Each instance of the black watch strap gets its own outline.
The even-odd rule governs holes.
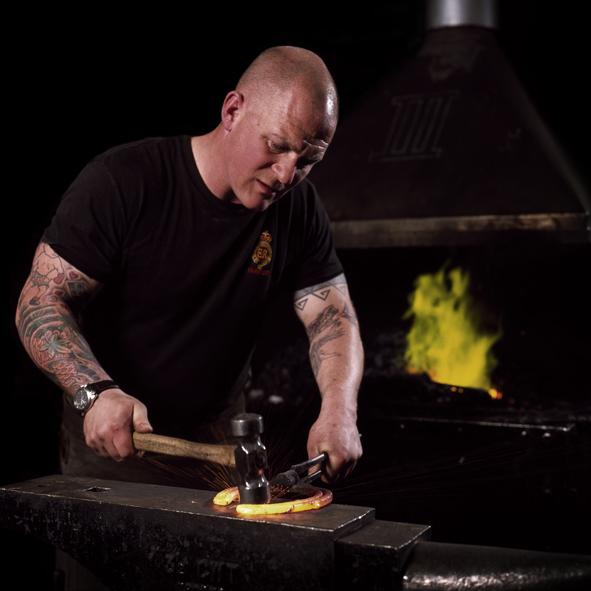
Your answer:
[[[96,382],[81,385],[71,397],[67,397],[68,403],[83,416],[91,408],[99,394],[106,389],[119,387],[114,380],[101,380]]]
[[[115,381],[111,380],[102,380],[90,384],[86,384],[86,387],[91,387],[97,394],[107,389],[112,388],[119,388]]]

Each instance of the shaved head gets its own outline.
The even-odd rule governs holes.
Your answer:
[[[312,51],[300,47],[278,46],[267,49],[257,56],[239,79],[236,90],[251,98],[254,108],[268,105],[270,100],[278,100],[295,91],[311,103],[311,107],[324,115],[331,126],[335,127],[338,119],[338,97],[335,83],[328,69],[322,59]]]
[[[315,53],[303,48],[288,46],[279,46],[267,49],[255,58],[240,78],[235,89],[227,93],[221,109],[221,120],[218,126],[207,135],[194,138],[194,152],[197,165],[208,187],[218,198],[261,212],[287,193],[307,176],[313,167],[322,160],[334,136],[338,118],[338,99],[335,83],[323,60]]]

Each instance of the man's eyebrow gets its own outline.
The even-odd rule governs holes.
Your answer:
[[[299,152],[295,147],[290,144],[288,140],[279,134],[273,132],[269,135],[272,135],[278,138],[292,151]],[[304,140],[304,144],[312,147],[317,149],[326,150],[327,146],[314,144],[308,141]],[[317,140],[323,143],[327,143],[321,140]]]
[[[290,144],[289,140],[279,134],[272,132],[270,135],[274,136],[280,140],[283,144],[293,151],[298,151],[295,147]]]

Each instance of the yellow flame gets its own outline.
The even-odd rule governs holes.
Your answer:
[[[443,269],[434,274],[423,274],[416,279],[414,291],[409,298],[410,307],[403,318],[413,318],[413,324],[407,336],[407,347],[405,355],[408,370],[412,372],[426,372],[435,381],[458,386],[486,389],[493,398],[501,398],[502,394],[491,386],[490,375],[497,362],[490,349],[502,334],[500,328],[493,333],[482,330],[478,307],[469,293],[469,274],[456,267],[447,273]]]

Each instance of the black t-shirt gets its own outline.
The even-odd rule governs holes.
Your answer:
[[[41,238],[63,258],[89,276],[103,283],[104,287],[84,312],[81,328],[100,364],[125,391],[146,403],[155,431],[183,435],[192,424],[213,418],[227,406],[245,381],[257,334],[270,299],[280,288],[293,291],[331,279],[343,271],[334,249],[328,217],[311,182],[305,180],[263,212],[254,212],[241,205],[222,201],[209,191],[198,171],[191,148],[191,136],[149,138],[111,148],[88,163],[63,196],[55,214]]]

